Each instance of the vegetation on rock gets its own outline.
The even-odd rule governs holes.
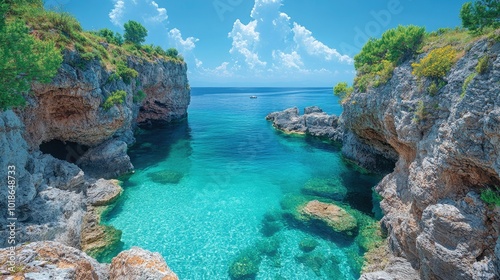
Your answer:
[[[48,83],[56,73],[62,61],[62,55],[55,47],[54,41],[42,41],[30,35],[29,30],[24,21],[19,19],[11,20],[7,21],[7,17],[12,13],[12,5],[9,1],[3,0],[0,3],[0,49],[1,53],[0,58],[0,111],[19,106],[25,105],[25,99],[23,95],[29,93],[32,82]]]
[[[496,189],[488,188],[486,189],[481,192],[481,196],[480,196],[483,201],[489,205],[494,207],[495,206],[500,206],[500,192],[499,194],[500,189],[497,187],[494,188]]]
[[[420,78],[425,77],[437,79],[443,79],[456,61],[457,57],[457,51],[450,46],[446,46],[444,47],[435,49],[431,51],[423,58],[417,63],[412,63],[413,70],[412,74]]]
[[[335,85],[333,90],[335,96],[339,97],[341,103],[345,102],[345,100],[349,99],[350,96],[354,90],[355,89],[351,86],[348,86],[347,82],[340,82],[336,85]]]
[[[108,110],[115,105],[122,104],[124,101],[126,97],[127,93],[123,90],[118,90],[109,95],[105,101],[102,106],[104,108],[102,109]]]
[[[145,37],[147,36],[148,32],[146,28],[139,23],[135,21],[130,20],[124,24],[124,27],[125,31],[124,36],[125,42],[128,42],[136,45],[139,46],[145,41]]]
[[[354,57],[354,64],[357,71],[357,75],[354,82],[354,86],[358,91],[363,92],[372,87],[377,87],[385,83],[391,78],[394,67],[398,65],[407,58],[411,56],[420,48],[425,32],[424,27],[411,26],[399,26],[395,29],[391,29],[385,32],[380,39],[371,39],[364,45],[360,53]]]

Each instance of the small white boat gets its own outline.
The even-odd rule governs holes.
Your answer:
[[[256,99],[258,97],[254,95],[253,95],[249,97],[252,99]]]

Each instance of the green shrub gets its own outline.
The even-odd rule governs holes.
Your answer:
[[[166,55],[172,58],[177,58],[178,56],[178,51],[174,48],[170,48],[166,51]]]
[[[451,68],[455,62],[457,58],[457,51],[450,46],[446,46],[444,47],[435,49],[431,51],[423,58],[417,63],[412,63],[413,70],[412,74],[420,78],[425,77],[440,79],[444,78]]]
[[[347,83],[348,82],[340,82],[334,87],[333,91],[335,96],[339,97],[339,101],[342,103],[346,101],[350,96],[354,90],[352,86],[350,88]]]
[[[486,55],[482,57],[478,60],[478,63],[475,69],[478,74],[483,74],[487,71],[489,64],[489,57],[490,56]]]
[[[464,81],[463,86],[462,84],[462,88],[461,97],[463,98],[465,96],[466,92],[467,89],[472,80],[477,76],[477,73],[471,73]]]
[[[371,39],[364,45],[360,53],[354,57],[354,64],[357,71],[357,76],[353,85],[361,92],[365,91],[370,87],[376,87],[385,83],[391,78],[394,67],[413,54],[420,48],[425,32],[424,27],[411,26],[399,26],[395,29],[391,29],[385,32],[380,39]]]
[[[446,84],[443,80],[439,80],[438,82],[436,81],[432,81],[427,90],[427,93],[432,96],[436,95]]]
[[[135,70],[126,66],[124,62],[118,62],[117,65],[117,72],[126,84],[130,84],[131,80],[132,79],[137,77],[138,76],[138,72]]]
[[[102,106],[104,108],[102,109],[108,110],[115,105],[123,103],[126,97],[127,93],[123,90],[118,90],[109,95],[105,101]]]
[[[490,188],[487,189],[482,191],[480,196],[482,200],[486,203],[491,206],[500,206],[500,196],[498,187],[495,187],[495,190],[494,190]]]
[[[133,98],[133,102],[136,103],[140,103],[148,96],[143,92],[145,91],[139,90],[138,90],[134,96]]]

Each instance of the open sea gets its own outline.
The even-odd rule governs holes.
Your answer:
[[[283,228],[270,237],[263,234],[263,218],[266,213],[272,213],[281,210],[280,202],[286,195],[299,194],[302,187],[312,180],[339,180],[348,189],[344,203],[368,216],[378,218],[375,213],[378,206],[371,189],[379,182],[380,176],[361,173],[342,159],[339,146],[312,137],[287,135],[277,131],[264,119],[268,113],[296,106],[303,112],[303,107],[317,105],[330,114],[340,114],[342,109],[330,88],[193,88],[188,121],[163,128],[142,131],[136,135],[137,144],[128,151],[137,172],[123,181],[124,192],[113,210],[106,214],[103,222],[122,230],[123,250],[138,246],[161,254],[180,279],[229,279],[230,266],[243,254],[257,248],[263,241],[271,240],[277,252],[258,255],[258,261],[248,265],[255,273],[255,279],[358,279],[360,269],[354,260],[362,256],[363,251],[355,242],[326,237],[309,228],[303,228],[283,221]],[[318,244],[311,257],[300,250],[299,243],[305,239],[316,240]]]

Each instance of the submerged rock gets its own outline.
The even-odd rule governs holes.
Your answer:
[[[320,243],[316,240],[312,238],[308,238],[306,237],[301,240],[299,244],[299,249],[306,253],[309,252],[313,251],[319,244]]]
[[[298,210],[300,214],[300,219],[307,222],[310,221],[319,221],[325,224],[329,228],[335,232],[342,233],[352,236],[357,227],[357,220],[351,215],[346,211],[340,207],[336,205],[328,203],[324,203],[317,200],[313,200],[304,205],[301,206]]]
[[[335,178],[331,179],[325,179],[315,178],[307,181],[304,186],[301,190],[303,194],[318,196],[322,197],[329,198],[340,201],[344,199],[347,193],[347,190],[339,179]]]
[[[265,214],[262,221],[261,228],[260,232],[265,236],[268,237],[272,236],[283,229],[284,225],[282,221],[282,215],[279,211],[275,211],[273,212],[269,212]]]
[[[341,141],[343,133],[338,121],[339,121],[338,117],[334,115],[329,115],[323,112],[319,107],[314,106],[304,108],[304,115],[300,116],[299,111],[297,107],[287,109],[283,111],[275,112],[271,113],[266,116],[266,120],[272,121],[275,128],[286,133],[307,134],[318,137],[326,138],[335,141]]]
[[[229,266],[229,275],[231,279],[238,280],[246,280],[255,279],[259,270],[259,266],[262,260],[262,258],[259,251],[253,248],[250,248],[240,253],[233,263]]]
[[[132,247],[130,250],[124,251],[119,254],[112,260],[109,274],[111,280],[145,279],[172,280],[179,280],[176,274],[170,270],[162,256],[158,253],[152,253],[138,247]]]
[[[183,174],[179,172],[168,170],[163,170],[165,171],[160,171],[152,173],[149,173],[147,176],[154,182],[160,184],[178,184],[183,177]]]

